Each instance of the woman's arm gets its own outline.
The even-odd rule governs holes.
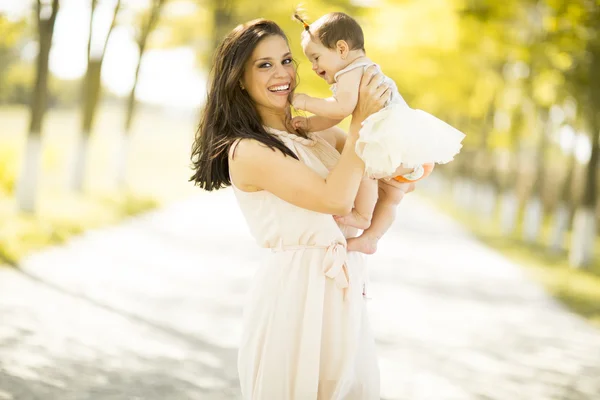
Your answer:
[[[358,104],[354,113],[348,136],[343,147],[339,161],[326,178],[323,178],[303,163],[271,149],[256,141],[247,139],[239,142],[234,152],[235,156],[230,158],[230,170],[235,185],[243,189],[254,190],[266,190],[288,202],[306,209],[329,214],[344,215],[350,212],[364,172],[364,164],[354,150],[361,124],[367,116],[381,109],[389,97],[389,90],[387,86],[378,87],[372,78],[378,74],[374,68],[365,74],[362,80]]]
[[[351,210],[354,197],[364,170],[364,164],[351,147],[355,140],[349,139],[338,163],[326,178],[323,178],[302,162],[273,150],[254,140],[241,140],[235,150],[235,157],[230,160],[230,167],[236,186],[243,188],[249,186],[259,190],[265,190],[290,203],[309,210],[330,214],[339,214],[343,215]]]
[[[359,87],[363,73],[361,67],[342,74],[338,79],[336,94],[335,96],[324,99],[312,97],[305,94],[295,94],[293,101],[293,106],[297,109],[307,111],[316,115],[334,119],[342,119],[350,115],[355,108],[358,100],[358,95]]]

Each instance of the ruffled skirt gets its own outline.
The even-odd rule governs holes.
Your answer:
[[[421,110],[413,109],[404,104],[392,103],[382,110],[372,115],[364,121],[356,146],[356,152],[365,163],[365,173],[370,176],[379,177],[387,177],[392,176],[395,170],[401,166],[412,168],[427,163],[435,163],[442,164],[452,161],[462,147],[461,143],[465,135],[445,122]]]

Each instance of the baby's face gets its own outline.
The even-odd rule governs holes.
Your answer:
[[[335,49],[329,49],[315,39],[311,39],[310,35],[304,34],[302,38],[302,44],[303,52],[312,64],[312,68],[315,73],[322,78],[329,84],[335,83],[334,78],[335,73],[346,67],[347,62],[339,56]]]

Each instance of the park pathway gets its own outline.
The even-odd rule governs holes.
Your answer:
[[[236,377],[236,349],[245,290],[264,253],[252,241],[230,190],[196,196],[116,226],[89,232],[60,247],[43,250],[23,261],[20,269],[0,268],[0,400],[119,400],[240,399]],[[423,202],[417,194],[408,196],[400,207],[396,223],[370,261],[372,283],[369,307],[380,355],[383,400],[600,400],[600,332],[553,300],[517,266],[475,240],[456,223]]]

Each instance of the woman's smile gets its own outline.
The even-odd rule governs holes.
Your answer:
[[[267,89],[271,92],[278,95],[282,95],[287,96],[291,91],[291,86],[290,82],[287,83],[277,84],[270,87]]]

